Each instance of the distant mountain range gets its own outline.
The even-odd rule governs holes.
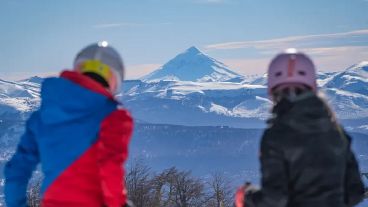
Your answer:
[[[243,76],[236,73],[222,63],[201,52],[197,47],[191,47],[174,58],[157,70],[143,77],[139,80],[126,80],[122,87],[122,94],[117,96],[132,113],[137,123],[131,148],[131,158],[138,157],[144,157],[152,163],[156,169],[161,169],[175,165],[192,170],[199,175],[210,171],[216,163],[211,163],[211,160],[217,160],[219,170],[223,166],[228,166],[229,171],[238,172],[239,179],[249,176],[253,179],[257,178],[258,167],[257,160],[258,142],[272,106],[268,98],[266,86],[267,75],[253,76]],[[358,138],[358,142],[353,142],[359,160],[364,170],[368,170],[368,155],[366,151],[368,131],[368,62],[362,62],[352,66],[341,72],[318,72],[318,79],[319,86],[336,112],[338,117],[348,131]],[[40,86],[43,80],[39,77],[33,77],[24,80],[16,81],[0,80],[0,197],[2,184],[1,175],[3,164],[9,159],[24,128],[25,121],[32,111],[38,108],[40,101]],[[235,161],[229,165],[229,160]]]
[[[201,52],[197,47],[191,47],[171,60],[155,71],[143,77],[139,80],[126,80],[123,85],[122,94],[118,96],[124,104],[133,114],[136,119],[146,123],[171,124],[193,126],[226,126],[242,128],[264,128],[264,122],[268,117],[272,105],[268,98],[266,87],[267,75],[259,76],[243,76],[236,73],[222,63]],[[360,62],[341,72],[318,73],[318,84],[335,110],[339,118],[350,131],[368,133],[368,62]],[[0,80],[0,114],[26,114],[36,109],[40,101],[39,94],[42,78],[34,77],[19,81],[10,81]]]
[[[143,77],[142,80],[146,82],[149,81],[165,80],[180,81],[209,82],[217,82],[224,81],[231,82],[241,80],[242,76],[236,73],[229,68],[224,64],[214,59],[203,53],[196,47],[191,47],[184,52],[178,55],[174,58],[155,71]]]
[[[221,126],[221,125],[244,128],[264,128],[264,121],[269,115],[271,103],[268,99],[266,87],[267,75],[259,76],[244,76],[234,73],[229,74],[230,68],[193,47],[180,54],[157,70],[139,80],[126,81],[123,88],[121,99],[137,118],[152,123],[160,123],[196,126]],[[359,132],[368,133],[368,62],[360,62],[341,72],[318,72],[318,82],[320,88],[324,93],[340,119],[349,130]],[[219,65],[225,68],[226,73],[217,72]],[[207,77],[217,77],[211,79]]]

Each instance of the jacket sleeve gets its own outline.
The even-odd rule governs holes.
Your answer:
[[[363,200],[364,194],[364,185],[361,178],[357,161],[351,149],[351,138],[350,136],[346,134],[346,136],[349,142],[348,148],[347,159],[347,164],[345,178],[345,203],[349,206],[354,206]]]
[[[32,120],[31,118],[27,123],[25,132],[21,138],[15,153],[9,162],[6,164],[4,172],[5,176],[5,185],[4,190],[6,206],[11,207],[25,207],[27,204],[27,198],[26,194],[27,188],[28,183],[33,171],[37,165],[39,161],[39,156],[37,144],[33,133],[30,127],[30,123]]]
[[[127,160],[128,154],[128,147],[131,137],[133,129],[133,121],[129,113],[123,110],[116,110],[109,115],[102,123],[99,135],[99,140],[97,144],[98,150],[98,161],[101,184],[105,205],[109,207],[120,207],[125,204],[127,199],[124,180],[125,173],[123,167],[124,162]]]
[[[262,179],[261,180],[262,186],[261,190],[252,193],[248,193],[245,195],[244,206],[247,207],[264,207],[268,206],[279,207],[286,207],[288,202],[288,181],[287,170],[283,153],[281,146],[277,144],[278,137],[272,137],[273,132],[272,134],[269,128],[264,134],[261,143],[261,156],[260,154]]]

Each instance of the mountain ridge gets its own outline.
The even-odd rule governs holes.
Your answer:
[[[117,96],[127,109],[131,111],[134,117],[144,122],[162,124],[174,124],[192,126],[225,126],[245,128],[265,128],[265,120],[269,118],[272,104],[268,99],[267,88],[267,74],[260,76],[250,76],[245,79],[241,78],[236,81],[232,78],[227,81],[219,80],[206,81],[200,80],[190,81],[163,79],[158,81],[148,80],[125,80],[122,89],[122,93]],[[319,87],[323,91],[342,122],[353,131],[368,133],[368,128],[363,123],[368,121],[368,88],[367,75],[368,61],[363,61],[340,72],[317,72]],[[42,78],[38,77],[31,78],[19,81],[0,81],[0,97],[4,97],[0,101],[0,114],[7,113],[30,113],[39,106],[40,99],[39,95]],[[189,57],[190,61],[196,56],[203,58],[211,64],[217,61],[203,53],[196,47],[192,47],[176,56],[182,58]],[[181,69],[187,69],[185,60]],[[175,75],[167,72],[166,75]],[[176,57],[174,62],[178,62]]]
[[[211,82],[225,81],[241,79],[243,76],[235,72],[223,63],[209,56],[201,51],[197,47],[193,46],[183,52],[179,54],[172,59],[167,62],[163,66],[149,74],[142,77],[141,80],[146,81],[172,80],[181,81]]]

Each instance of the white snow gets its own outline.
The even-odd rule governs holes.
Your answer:
[[[124,100],[125,107],[132,110],[134,117],[144,122],[151,122],[147,118],[149,113],[153,111],[152,117],[160,115],[157,119],[175,121],[172,117],[180,121],[184,117],[189,117],[191,122],[180,122],[179,124],[195,125],[199,123],[205,125],[216,118],[220,122],[212,122],[213,125],[231,126],[235,123],[244,123],[241,127],[253,124],[253,120],[259,120],[263,123],[269,117],[272,104],[267,95],[267,74],[260,76],[241,76],[233,72],[226,66],[195,48],[191,48],[167,63],[159,70],[146,76],[143,80],[127,81],[123,85],[124,93],[119,95],[120,99]],[[318,84],[325,92],[328,99],[337,114],[338,118],[344,120],[361,120],[357,123],[344,126],[351,130],[359,132],[368,132],[368,93],[368,60],[355,65],[341,72],[327,73],[318,73]],[[34,111],[40,104],[40,84],[43,78],[33,77],[27,80],[15,81],[0,80],[0,115],[7,114],[9,118],[15,113],[24,113]],[[10,135],[0,135],[1,140],[10,140]],[[359,160],[368,160],[367,155],[361,154]],[[0,157],[0,160],[9,159],[8,155]],[[155,156],[147,152],[143,154],[147,157]],[[368,206],[367,200],[358,206]],[[4,179],[0,179],[0,186],[4,186]],[[240,148],[250,143],[245,141]],[[249,123],[244,120],[252,118]],[[3,117],[1,117],[0,124],[2,124]]]
[[[357,128],[361,129],[368,130],[368,125],[362,125]]]
[[[7,112],[15,113],[18,112],[28,112],[33,110],[38,107],[39,101],[40,84],[28,82],[16,82],[0,80],[0,114]]]
[[[324,84],[324,87],[331,88],[335,88],[355,93],[359,93],[364,95],[368,95],[368,62],[362,62],[360,63],[352,66],[347,69],[346,70],[336,74],[329,81]]]
[[[211,106],[209,110],[210,112],[214,112],[218,114],[222,114],[228,116],[232,115],[231,114],[231,112],[229,112],[227,108],[223,107],[223,106],[212,103],[211,102]]]
[[[266,86],[267,82],[268,74],[266,73],[261,76],[256,76],[252,78],[254,79],[249,82],[252,84],[258,85],[262,85]]]
[[[137,118],[144,121],[152,121],[147,119],[147,112],[157,112],[162,120],[169,119],[173,114],[178,115],[178,109],[182,114],[193,116],[192,122],[187,124],[192,125],[196,122],[205,123],[209,120],[209,113],[218,116],[220,122],[222,115],[231,124],[240,118],[254,118],[264,122],[269,116],[272,103],[268,100],[267,87],[267,74],[249,76],[245,77],[237,74],[220,62],[201,52],[198,48],[192,47],[177,56],[166,64],[160,69],[146,76],[142,80],[126,81],[123,85],[124,92],[118,96],[124,102],[126,107],[131,110],[135,116],[138,112]],[[330,73],[318,72],[318,83],[325,92],[330,104],[332,105],[340,119],[368,119],[368,62],[361,62],[343,71]],[[40,84],[44,79],[37,77],[33,77],[28,79],[19,81],[10,81],[0,80],[0,113],[29,112],[34,110],[38,107],[40,100]],[[368,125],[353,124],[346,126],[354,130],[361,131],[368,131]],[[179,116],[175,118],[179,120],[183,118]],[[225,121],[224,125],[229,124]]]
[[[172,80],[192,81],[201,82],[206,82],[227,81],[238,78],[242,79],[242,76],[234,72],[222,63],[212,58],[205,54],[195,47],[191,47],[184,52],[178,55],[173,59],[168,62],[160,68],[153,72],[141,78],[142,80],[147,81]]]
[[[317,72],[317,78],[318,76],[317,83],[319,87],[323,87],[330,81],[335,77],[336,73],[337,72],[327,73],[321,72]]]
[[[21,97],[34,98],[39,96],[40,86],[40,84],[30,83],[20,83],[8,81],[0,80],[0,96],[3,97]]]
[[[271,101],[265,98],[257,96],[256,95],[254,99],[249,99],[239,104],[235,107],[234,106],[233,112],[235,116],[251,118],[254,117],[258,117],[263,120],[267,119],[268,118],[270,114],[269,112],[272,106],[272,105]]]
[[[342,90],[332,88],[328,88],[323,90],[327,93],[326,94],[329,102],[332,106],[340,119],[350,119],[367,118],[368,116],[368,96],[360,94]]]
[[[17,98],[1,98],[0,101],[0,113],[6,111],[14,109],[15,111],[28,112],[34,110],[36,105],[31,99]],[[1,105],[4,105],[9,107],[1,107]],[[38,100],[37,98],[36,100]]]

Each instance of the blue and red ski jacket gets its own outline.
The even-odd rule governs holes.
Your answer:
[[[111,207],[120,207],[126,204],[126,196],[123,165],[128,155],[128,145],[133,131],[133,121],[128,112],[120,108],[118,103],[109,92],[98,83],[88,77],[76,72],[64,71],[59,78],[49,78],[44,80],[41,90],[41,96],[42,100],[40,109],[33,113],[27,122],[25,132],[20,141],[15,154],[5,167],[5,199],[8,207],[21,207],[26,206],[26,191],[28,182],[37,164],[41,163],[44,178],[41,189],[42,207],[54,207],[58,206],[77,207],[83,206],[96,207],[106,206]]]

